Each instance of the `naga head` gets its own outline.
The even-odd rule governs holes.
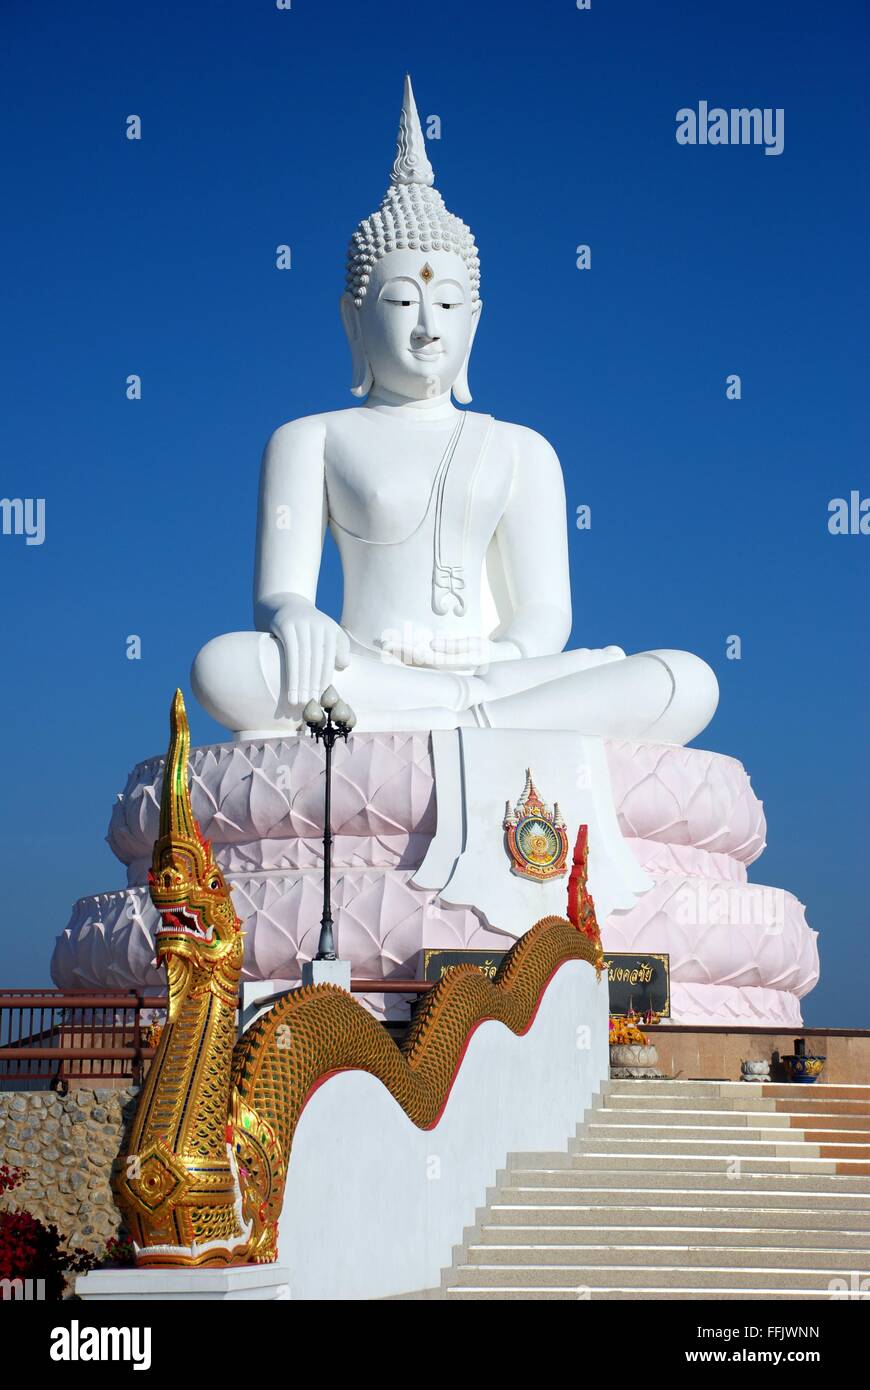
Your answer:
[[[187,774],[190,736],[183,696],[177,689],[170,712],[171,736],[164,769],[158,837],[154,846],[149,882],[150,896],[161,920],[156,935],[157,959],[168,968],[170,1021],[174,1018],[179,1002],[193,987],[213,989],[236,1000],[243,953],[243,936],[226,881],[192,811]]]

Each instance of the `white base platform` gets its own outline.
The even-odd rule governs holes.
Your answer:
[[[188,1300],[240,1300],[285,1301],[291,1299],[289,1272],[284,1266],[273,1264],[224,1269],[160,1270],[118,1269],[98,1270],[77,1278],[75,1287],[77,1295],[84,1300],[138,1301],[143,1300],[167,1301]]]
[[[538,885],[512,874],[502,826],[505,804],[520,795],[528,765],[545,800],[558,800],[572,837],[581,822],[590,826],[590,882],[607,951],[669,953],[674,1023],[800,1027],[800,1002],[819,978],[816,933],[807,926],[803,907],[789,892],[749,880],[747,870],[765,848],[764,810],[739,762],[721,754],[662,744],[489,730],[354,735],[335,749],[333,792],[333,906],[336,947],[358,978],[415,977],[426,948],[504,950],[540,916],[565,911],[567,876]],[[301,970],[317,951],[323,896],[323,750],[304,737],[194,747],[190,760],[193,808],[229,880],[246,935],[243,981],[276,991],[298,984]],[[109,844],[127,868],[127,888],[79,900],[55,950],[51,974],[64,990],[126,989],[164,990],[163,976],[154,965],[156,917],[147,889],[147,872],[157,828],[163,761],[157,757],[135,768],[112,813]],[[407,996],[369,995],[364,1001],[377,1015],[407,1017]]]

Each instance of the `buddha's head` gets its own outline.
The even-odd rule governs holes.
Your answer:
[[[361,223],[351,239],[348,255],[347,287],[341,301],[342,317],[353,357],[353,394],[362,398],[375,386],[412,401],[438,396],[451,390],[458,402],[469,403],[468,361],[482,305],[479,295],[479,259],[471,230],[448,210],[436,189],[410,82],[406,76],[397,152],[389,188],[378,211]]]

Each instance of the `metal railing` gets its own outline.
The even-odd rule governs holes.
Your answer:
[[[149,1016],[165,1010],[166,996],[132,992],[91,991],[74,992],[46,989],[0,989],[0,1087],[37,1085],[66,1090],[70,1083],[142,1081],[145,1067],[156,1051],[149,1037]],[[355,979],[351,984],[352,993],[423,995],[433,987],[430,982],[406,979]]]
[[[47,1084],[64,1090],[71,1081],[116,1081],[122,1079],[141,1081],[145,1062],[153,1056],[154,1048],[148,1045],[144,1012],[165,1009],[165,997],[131,992],[100,991],[71,993],[55,990],[0,990],[0,1083]]]

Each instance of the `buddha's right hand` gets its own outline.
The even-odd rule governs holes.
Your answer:
[[[304,704],[311,698],[317,699],[332,682],[335,671],[346,668],[350,660],[349,638],[338,624],[301,596],[295,596],[280,604],[270,621],[270,631],[280,644],[283,656],[282,671],[283,696],[290,705]]]

